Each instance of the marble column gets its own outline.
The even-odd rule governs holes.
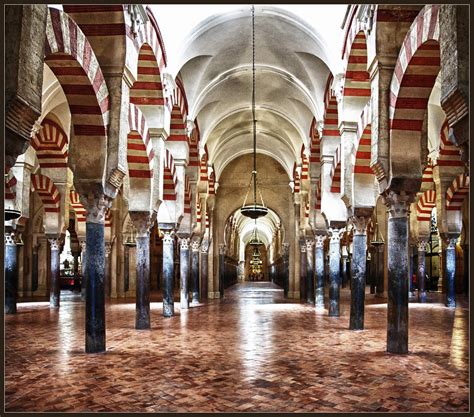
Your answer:
[[[95,353],[104,352],[106,348],[105,307],[104,279],[105,277],[105,240],[104,233],[105,215],[107,210],[111,205],[111,200],[103,194],[92,192],[86,195],[80,195],[81,202],[86,210],[87,215],[86,220],[86,246],[87,250],[86,273],[86,313],[85,324],[86,330],[85,335],[86,353]]]
[[[340,293],[340,239],[345,229],[329,228],[328,232],[330,240],[329,247],[329,311],[328,315],[331,317],[339,317],[340,313],[339,307]]]
[[[429,243],[425,240],[420,239],[417,243],[418,255],[417,275],[418,289],[418,301],[422,303],[426,302],[426,297],[427,297],[425,285],[425,255],[428,244]]]
[[[164,235],[163,240],[163,317],[170,317],[174,316],[174,233],[170,230],[163,230]]]
[[[190,276],[189,265],[190,261],[189,256],[189,246],[190,238],[181,238],[180,241],[180,309],[189,309],[189,299],[188,295],[189,289],[189,274]]]
[[[365,296],[366,274],[367,233],[366,229],[370,218],[361,216],[355,216],[350,219],[354,227],[351,271],[351,297],[350,320],[349,330],[364,330],[364,310]]]
[[[306,253],[307,257],[306,270],[306,303],[313,304],[315,303],[314,282],[314,246],[315,242],[311,239],[306,239]]]
[[[128,245],[124,245],[124,290],[125,294],[128,290],[129,292],[130,276],[130,246]]]
[[[317,308],[324,308],[324,241],[327,237],[323,235],[316,235],[315,240],[315,290],[315,304]]]
[[[111,286],[110,265],[110,256],[112,249],[112,242],[106,241],[105,244],[105,278],[104,289],[106,297],[110,297],[111,291]]]
[[[209,244],[207,241],[203,241],[200,248],[201,262],[200,261],[201,281],[201,299],[208,299],[208,256]]]
[[[304,301],[306,301],[306,296],[307,290],[306,286],[307,282],[306,274],[307,276],[307,266],[306,268],[307,261],[306,248],[306,244],[302,242],[300,242],[300,295],[300,299]]]
[[[199,240],[193,240],[191,243],[191,273],[192,299],[192,303],[199,303],[199,287],[200,289],[199,282],[199,252],[200,244]]]
[[[18,281],[17,249],[15,238],[15,234],[8,230],[5,234],[5,257],[4,261],[5,281],[5,306],[4,310],[6,314],[15,314],[17,311],[16,301],[17,297],[16,297]]]
[[[39,280],[39,270],[38,266],[39,259],[38,252],[40,245],[41,244],[37,243],[33,245],[32,258],[32,278],[31,291],[34,292],[38,290]]]
[[[130,218],[137,233],[136,236],[136,313],[135,328],[138,330],[151,329],[150,316],[150,231],[153,221],[149,212],[145,211],[130,211]]]
[[[224,282],[226,278],[225,275],[225,261],[226,245],[224,244],[219,244],[219,290],[220,298],[224,298]]]
[[[344,288],[346,287],[348,281],[347,266],[347,260],[348,256],[347,251],[347,247],[345,244],[341,249],[341,272],[342,280],[341,287]]]
[[[60,306],[60,253],[61,239],[59,235],[54,237],[47,237],[50,244],[51,254],[51,269],[50,292],[50,307],[57,308]]]
[[[409,286],[410,296],[414,297],[415,293],[415,284],[413,279],[414,269],[414,252],[415,246],[411,244],[409,246],[409,251],[410,269],[409,282]]]
[[[72,252],[73,256],[73,263],[74,283],[74,291],[76,292],[80,291],[79,280],[79,265],[78,261],[80,253],[81,252]]]
[[[284,293],[284,297],[286,298],[288,297],[289,287],[289,243],[283,243],[282,245],[283,257],[283,273]]]
[[[86,244],[86,240],[82,240],[80,241],[81,251],[81,266],[82,270],[81,291],[81,299],[84,300],[86,299],[86,293],[87,271],[87,257]]]
[[[385,196],[385,202],[388,208],[389,215],[388,220],[387,248],[388,250],[388,285],[387,340],[387,351],[391,353],[403,354],[408,353],[408,278],[409,270],[408,247],[408,212],[410,204],[413,200],[414,195],[403,192],[397,193],[393,191],[389,191]]]
[[[458,239],[458,236],[449,236],[447,240],[446,255],[446,306],[452,308],[456,307],[455,292],[456,263],[456,243]]]
[[[376,272],[375,270],[376,284],[376,296],[383,297],[384,293],[384,243],[375,245],[375,264]]]

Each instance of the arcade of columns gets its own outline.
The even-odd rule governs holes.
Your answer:
[[[244,276],[240,252],[247,224],[237,209],[246,187],[237,195],[228,184],[234,172],[214,170],[215,157],[201,137],[198,119],[190,117],[185,85],[179,73],[175,76],[167,72],[167,59],[161,35],[151,9],[138,6],[63,6],[64,12],[41,5],[6,6],[6,125],[5,210],[20,210],[20,217],[5,222],[5,313],[15,314],[17,299],[49,296],[50,308],[60,308],[60,256],[68,230],[76,275],[81,259],[86,317],[86,352],[106,351],[105,298],[136,296],[136,329],[150,329],[150,290],[158,288],[157,275],[162,281],[164,317],[174,316],[175,285],[179,285],[179,307],[184,310],[206,298],[224,298],[225,288]],[[419,302],[426,302],[425,259],[434,207],[440,236],[440,285],[446,293],[446,307],[455,307],[455,283],[460,236],[465,255],[468,244],[468,37],[459,35],[469,27],[466,7],[449,5],[417,6],[350,6],[345,22],[345,38],[342,55],[345,73],[328,75],[323,99],[324,114],[307,122],[311,127],[294,160],[293,171],[282,174],[282,197],[268,197],[270,213],[264,221],[270,232],[266,244],[268,275],[283,288],[286,297],[314,304],[317,310],[327,306],[329,316],[339,316],[340,287],[350,282],[351,294],[350,329],[363,330],[365,290],[370,268],[376,295],[388,297],[387,350],[395,354],[408,352],[408,304],[414,270],[417,276]],[[262,192],[271,194],[272,171],[262,167]],[[112,36],[101,37],[101,27],[109,19]],[[418,266],[412,263],[416,251]]]

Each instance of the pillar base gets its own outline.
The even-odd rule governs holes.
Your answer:
[[[423,291],[418,293],[418,301],[421,303],[425,303],[427,300],[427,295],[426,291]]]
[[[198,303],[199,303],[199,294],[198,292],[194,292],[193,294],[192,292],[192,298],[191,303],[195,304]]]

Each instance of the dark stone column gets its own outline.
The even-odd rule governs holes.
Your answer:
[[[130,218],[137,232],[136,239],[136,312],[135,329],[151,329],[150,318],[150,230],[153,220],[149,212],[130,211]]]
[[[181,238],[180,241],[180,309],[189,309],[189,300],[188,296],[189,288],[188,289],[189,275],[190,271],[189,270],[189,244],[190,238]]]
[[[410,296],[414,296],[415,294],[415,286],[413,278],[414,270],[414,252],[415,246],[411,244],[409,246],[410,270],[409,281],[409,286]]]
[[[86,222],[86,246],[87,250],[86,273],[86,316],[85,323],[86,331],[85,335],[86,339],[86,353],[95,353],[104,352],[106,348],[105,309],[105,296],[104,289],[105,267],[105,243],[104,232],[105,214],[107,210],[111,205],[111,200],[103,194],[96,192],[91,192],[85,195],[80,194],[81,202],[86,210],[87,215]]]
[[[288,297],[289,287],[289,243],[284,243],[282,244],[283,254],[283,271],[284,293],[284,297],[286,298]]]
[[[415,196],[404,192],[397,193],[389,190],[385,196],[385,201],[389,211],[387,240],[388,248],[388,296],[387,351],[391,353],[403,354],[408,352],[408,277],[409,271],[408,248],[408,217],[407,217],[409,206]]]
[[[80,241],[81,251],[81,265],[82,271],[81,292],[81,299],[84,300],[86,299],[86,293],[87,271],[87,257],[86,244],[86,240],[82,240]]]
[[[163,317],[170,317],[174,316],[174,233],[169,230],[164,230],[163,245]]]
[[[375,294],[376,292],[376,278],[374,264],[373,247],[369,246],[367,249],[366,258],[366,276],[368,277],[370,284],[370,294]]]
[[[418,301],[423,303],[426,302],[426,297],[427,297],[426,293],[425,282],[425,256],[427,245],[427,240],[420,240],[417,242],[418,254],[417,276],[418,288]]]
[[[304,243],[300,242],[300,299],[304,301],[306,301],[306,294],[307,290],[306,286],[307,282],[307,265],[306,246]]]
[[[106,241],[105,242],[105,276],[104,289],[106,297],[110,297],[111,291],[111,285],[110,266],[110,256],[112,248],[112,242]]]
[[[313,247],[315,242],[311,239],[306,239],[306,253],[307,257],[306,268],[306,303],[313,304],[315,303],[314,284],[314,251]]]
[[[199,282],[199,252],[200,242],[197,240],[193,240],[191,244],[191,274],[192,296],[192,303],[199,303],[199,287],[200,289]]]
[[[130,269],[130,258],[129,251],[130,246],[128,245],[124,245],[124,292],[127,292],[129,289]]]
[[[208,299],[208,257],[209,241],[203,241],[201,245],[201,251],[200,249],[201,259],[201,299]]]
[[[329,228],[328,233],[330,238],[329,251],[329,317],[339,317],[340,313],[339,309],[340,289],[340,242],[341,236],[345,229]]]
[[[78,252],[73,252],[73,263],[74,283],[74,292],[78,292],[80,291],[79,280],[79,266],[78,261],[80,253]]]
[[[341,276],[342,278],[341,287],[344,288],[346,287],[348,281],[347,266],[347,256],[348,258],[347,251],[347,247],[344,245],[341,249]]]
[[[225,258],[226,248],[225,244],[219,244],[219,294],[220,298],[224,298],[224,291],[225,271]]]
[[[324,241],[327,236],[321,235],[316,235],[315,240],[315,290],[315,302],[316,308],[324,308]]]
[[[38,252],[40,245],[41,244],[37,243],[33,245],[32,260],[32,284],[31,291],[34,292],[38,289],[39,281],[38,283],[39,278],[38,269]]]
[[[452,308],[456,307],[455,292],[455,285],[456,263],[456,250],[455,248],[458,236],[449,236],[447,240],[446,255],[446,306]]]
[[[375,273],[376,279],[376,295],[382,297],[384,293],[384,243],[375,245],[376,249],[375,255],[376,257],[375,261],[376,275]]]
[[[50,244],[51,252],[51,271],[50,294],[50,307],[57,308],[60,306],[60,247],[61,241],[60,237],[49,237],[48,240]]]
[[[16,300],[16,296],[18,281],[17,249],[14,232],[5,232],[5,258],[4,262],[5,278],[5,314],[15,314],[17,311]]]
[[[370,218],[361,216],[355,216],[350,219],[354,227],[351,272],[351,295],[350,324],[349,329],[354,330],[364,330],[364,310],[365,296],[366,274],[367,231],[366,230],[367,224]]]

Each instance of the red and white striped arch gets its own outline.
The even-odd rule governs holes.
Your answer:
[[[81,203],[79,198],[79,194],[76,191],[72,190],[70,192],[70,203],[75,213],[77,222],[82,223],[86,222],[86,218],[87,214],[85,209]]]
[[[367,71],[367,52],[366,37],[363,31],[359,31],[354,38],[351,45],[349,54],[347,55],[344,87],[343,96],[348,97],[369,98],[371,94],[369,75]]]
[[[319,164],[320,162],[320,139],[319,132],[317,128],[317,123],[315,118],[313,118],[310,129],[309,137],[310,139],[310,149],[311,153],[310,158],[310,164]]]
[[[157,23],[150,9],[147,6],[147,13],[150,20],[146,24],[141,26],[136,38],[137,46],[139,53],[138,58],[137,79],[130,92],[130,101],[132,104],[145,106],[158,105],[165,105],[161,75],[165,69],[166,61],[163,44]]]
[[[436,194],[435,190],[427,190],[420,197],[416,206],[417,212],[417,221],[431,222],[431,214],[432,210],[436,205]]]
[[[111,229],[113,224],[113,218],[112,211],[111,209],[107,209],[105,217],[104,226],[106,228],[107,228]]]
[[[202,214],[201,211],[201,206],[200,199],[198,193],[196,193],[196,219],[197,223],[201,223]]]
[[[208,156],[207,145],[205,145],[204,150],[206,151],[200,160],[200,181],[204,181],[207,182],[208,180],[208,169],[207,165],[208,161]]]
[[[439,35],[439,5],[430,5],[422,9],[411,26],[402,45],[395,68],[390,87],[390,113],[391,143],[396,144],[397,140],[410,138],[417,139],[421,137],[422,126],[429,98],[440,68]]]
[[[130,104],[129,109],[129,131],[127,139],[127,156],[128,170],[130,179],[134,179],[138,178],[143,180],[152,178],[153,174],[153,161],[154,153],[148,127],[144,116],[137,106]],[[133,184],[143,188],[140,181]],[[147,184],[149,185],[149,180]]]
[[[443,166],[464,167],[464,164],[462,160],[460,155],[459,150],[455,145],[450,142],[448,138],[449,132],[449,126],[446,118],[441,128],[440,135],[440,145],[439,156],[436,164],[439,166]]]
[[[305,154],[304,151],[304,145],[302,145],[301,152],[302,165],[301,176],[301,180],[308,180],[309,178],[309,160]]]
[[[338,109],[336,97],[332,94],[330,86],[333,78],[330,74],[326,85],[325,98],[324,118],[323,139],[329,139],[340,140],[340,132],[338,126]]]
[[[315,195],[315,209],[317,210],[321,210],[321,178],[318,178]]]
[[[72,19],[66,13],[49,7],[47,17],[45,51],[45,62],[57,77],[67,98],[71,114],[75,140],[97,141],[106,140],[109,121],[109,95],[105,80],[96,57],[88,40],[82,31]]]
[[[297,171],[297,166],[295,162],[294,164],[293,171],[294,193],[299,193],[301,190],[301,186],[300,177]]]
[[[199,127],[196,119],[195,121],[195,126],[189,139],[189,161],[188,166],[194,166],[198,167],[200,165],[199,154],[199,150],[200,134]]]
[[[5,200],[15,200],[16,198],[16,187],[17,181],[10,167],[6,166],[5,167],[5,174],[4,178],[5,184],[4,196]]]
[[[434,188],[435,184],[434,185],[433,171],[433,167],[430,162],[426,167],[423,172],[422,179],[422,183],[424,183],[433,188]]]
[[[304,214],[305,218],[309,218],[310,212],[310,205],[309,201],[310,200],[306,201],[305,205],[305,209]]]
[[[330,177],[331,181],[331,186],[330,191],[333,193],[341,193],[341,146],[339,146],[336,151],[333,161],[331,169]]]
[[[210,228],[209,211],[206,205],[205,223],[205,228],[208,229]]]
[[[461,174],[455,178],[453,182],[446,192],[446,209],[450,211],[460,211],[463,203],[465,199],[469,192],[469,177],[465,174]]]
[[[170,134],[167,141],[189,141],[186,133],[186,127],[188,110],[188,106],[185,93],[184,87],[180,79],[176,77],[176,87],[173,92],[173,104],[171,116]]]
[[[31,143],[36,152],[40,166],[43,168],[63,168],[67,167],[68,153],[68,138],[62,127],[57,123],[49,119],[44,119],[42,123],[42,127],[37,134],[33,136]]]
[[[208,194],[211,195],[215,195],[215,173],[214,169],[213,169],[209,176],[208,185]]]
[[[184,213],[187,214],[191,214],[191,202],[192,194],[191,185],[189,179],[189,178],[186,174],[185,179],[185,184],[184,203]]]
[[[32,174],[31,177],[31,183],[33,190],[37,192],[42,202],[44,207],[45,213],[60,213],[60,194],[57,188],[53,182],[50,178],[44,175],[38,174]]]
[[[165,154],[164,178],[163,181],[163,199],[170,201],[176,201],[176,183],[177,185],[176,170],[174,164],[173,158],[170,151],[166,149]]]
[[[371,156],[371,119],[372,115],[370,101],[365,107],[358,122],[357,131],[356,142],[353,149],[351,158],[353,166],[353,172],[357,175],[375,175],[371,167],[370,168]]]

